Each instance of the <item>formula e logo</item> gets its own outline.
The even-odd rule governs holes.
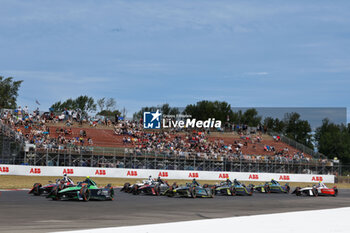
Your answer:
[[[63,172],[63,174],[74,174],[74,170],[72,169],[64,169]]]
[[[229,174],[225,173],[220,173],[219,178],[228,179],[229,179]]]
[[[317,181],[322,182],[323,180],[324,179],[320,176],[313,176],[312,179],[312,181]]]
[[[0,173],[9,173],[9,167],[0,167]]]
[[[145,129],[160,129],[161,127],[161,114],[158,109],[156,112],[144,112],[143,119],[144,130]]]
[[[95,175],[106,175],[106,170],[101,170],[97,169],[95,173]]]
[[[33,174],[41,174],[41,169],[39,168],[31,168],[30,173]]]
[[[127,174],[127,176],[137,176],[137,171],[128,171]]]
[[[259,179],[259,176],[256,174],[250,174],[249,177],[249,179],[255,179],[255,180]]]

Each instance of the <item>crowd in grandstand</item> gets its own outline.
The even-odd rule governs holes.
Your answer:
[[[85,130],[81,130],[79,136],[77,137],[72,136],[72,129],[70,128],[57,127],[55,131],[58,136],[53,138],[51,135],[50,129],[47,125],[48,122],[52,123],[59,120],[59,116],[56,116],[52,113],[45,113],[41,115],[38,110],[34,111],[33,113],[29,113],[27,107],[23,109],[20,107],[13,112],[11,111],[4,111],[1,116],[2,123],[6,125],[15,132],[16,138],[30,144],[34,144],[37,148],[63,150],[69,147],[76,146],[90,146],[94,144],[91,138],[87,137]],[[68,118],[65,125],[69,124],[70,119]]]
[[[100,124],[113,127],[114,133],[123,137],[123,143],[128,147],[127,152],[139,155],[146,153],[160,153],[170,156],[174,156],[186,158],[197,157],[208,159],[220,159],[225,158],[229,160],[272,161],[280,162],[303,161],[309,161],[310,157],[300,152],[290,153],[288,147],[281,150],[276,150],[274,146],[264,144],[262,137],[258,134],[252,136],[248,134],[241,133],[240,139],[232,139],[232,143],[227,143],[222,139],[209,140],[209,132],[201,131],[197,131],[187,132],[179,134],[175,131],[163,131],[153,132],[143,130],[142,122],[124,120],[117,122],[112,122],[106,118],[104,119],[82,118],[80,111],[66,110],[61,114],[55,115],[52,111],[42,114],[37,110],[30,114],[27,107],[21,109],[20,107],[14,111],[4,111],[1,116],[2,123],[10,127],[15,133],[17,137],[22,139],[28,143],[35,144],[36,148],[40,148],[52,150],[63,150],[69,148],[75,148],[80,150],[83,147],[94,146],[93,141],[83,128],[78,135],[73,136],[71,126],[76,122],[80,124],[84,121],[92,127],[95,127]],[[241,151],[248,146],[255,148],[259,147],[262,151],[257,150],[255,155],[246,155]],[[47,124],[54,124],[63,120],[66,127],[57,127],[54,136]],[[273,152],[274,156],[262,155],[264,150],[266,152]],[[274,137],[275,141],[279,141],[281,138]]]

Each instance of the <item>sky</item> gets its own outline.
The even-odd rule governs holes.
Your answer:
[[[157,0],[43,1],[0,0],[0,75],[24,80],[19,93],[18,104],[35,108],[37,99],[42,110],[47,110],[54,102],[83,94],[97,98],[112,97],[116,99],[118,108],[126,108],[129,116],[142,107],[168,103],[172,106],[185,106],[201,100],[215,100],[226,101],[233,106],[258,107],[350,107],[350,1],[285,1],[179,0],[173,1]]]

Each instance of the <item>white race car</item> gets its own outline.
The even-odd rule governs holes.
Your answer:
[[[338,192],[338,190],[335,185],[333,188],[328,188],[325,184],[320,182],[316,185],[314,185],[311,187],[303,187],[305,188],[297,187],[292,193],[292,194],[296,194],[298,196],[304,195],[311,196],[337,196]]]

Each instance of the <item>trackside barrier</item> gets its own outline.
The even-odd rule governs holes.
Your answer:
[[[120,178],[138,178],[142,179],[151,176],[155,178],[159,176],[166,179],[177,179],[190,180],[194,178],[201,180],[214,180],[237,179],[241,181],[269,181],[272,179],[285,182],[317,182],[334,183],[334,175],[299,174],[271,173],[260,173],[238,172],[225,172],[203,171],[158,170],[110,168],[84,167],[64,167],[34,166],[12,165],[0,165],[0,175],[40,176],[61,176],[66,173],[70,176],[84,176],[97,177]]]

